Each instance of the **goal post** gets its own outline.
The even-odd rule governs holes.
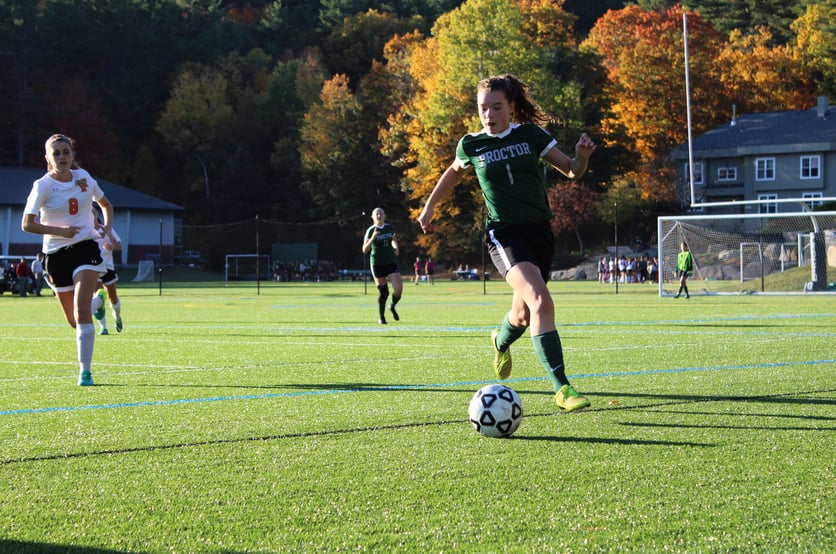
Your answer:
[[[229,254],[225,256],[225,282],[236,281],[257,281],[270,280],[271,269],[270,256],[265,254]]]
[[[676,271],[676,259],[682,242],[686,243],[693,256],[693,270],[689,280],[690,294],[737,294],[754,292],[789,293],[836,291],[834,285],[836,266],[836,211],[786,213],[690,215],[659,217],[657,224],[659,275],[659,296],[673,293],[665,290],[665,284],[679,286]]]

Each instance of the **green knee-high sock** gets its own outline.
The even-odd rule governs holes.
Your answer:
[[[532,337],[535,351],[553,383],[554,390],[558,391],[563,385],[570,384],[565,374],[562,347],[558,332],[555,330],[543,334]]]
[[[511,344],[524,334],[526,327],[515,327],[510,324],[508,313],[506,313],[503,320],[496,338],[496,346],[500,351],[504,352],[509,348]]]

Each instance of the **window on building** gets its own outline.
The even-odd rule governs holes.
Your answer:
[[[775,158],[757,158],[755,161],[755,181],[768,181],[775,180]]]
[[[810,209],[814,209],[823,205],[822,199],[823,197],[822,193],[818,192],[811,192],[807,193],[803,193],[802,197]]]
[[[800,161],[800,179],[818,179],[821,175],[821,157],[817,154],[812,156],[801,156]]]
[[[697,162],[693,164],[693,184],[704,184],[703,169],[703,162]],[[690,178],[690,166],[686,162],[684,172],[685,170],[686,180]]]
[[[777,213],[777,202],[770,202],[778,199],[778,194],[758,194],[758,200],[764,202],[759,205],[759,213],[768,214]]]
[[[721,167],[717,169],[717,178],[718,182],[737,182],[737,167]]]

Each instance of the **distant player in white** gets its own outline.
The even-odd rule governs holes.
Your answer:
[[[21,227],[25,232],[43,235],[44,268],[48,284],[54,290],[68,324],[75,329],[80,373],[78,382],[79,386],[93,386],[91,369],[95,332],[89,301],[97,287],[99,276],[105,269],[97,238],[92,211],[92,202],[96,200],[103,210],[105,228],[109,231],[112,224],[113,208],[96,181],[76,163],[73,140],[64,135],[56,134],[48,138],[45,144],[46,175],[34,182],[24,209]]]
[[[103,224],[103,213],[98,204],[94,203],[93,208],[94,217],[96,221],[97,241],[100,247],[106,270],[99,280],[100,285],[103,285],[93,297],[91,304],[91,310],[95,319],[99,321],[101,327],[100,335],[108,335],[108,330],[104,305],[105,293],[110,304],[115,322],[117,332],[122,332],[123,324],[121,316],[121,302],[118,296],[116,284],[118,280],[113,258],[114,252],[121,250],[121,239],[114,229],[106,230]]]

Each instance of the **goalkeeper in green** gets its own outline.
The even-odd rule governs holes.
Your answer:
[[[693,267],[693,259],[686,243],[682,242],[680,246],[680,251],[677,257],[677,272],[679,277],[680,287],[678,292],[674,298],[679,298],[683,291],[686,299],[690,297],[687,286],[687,278]]]

